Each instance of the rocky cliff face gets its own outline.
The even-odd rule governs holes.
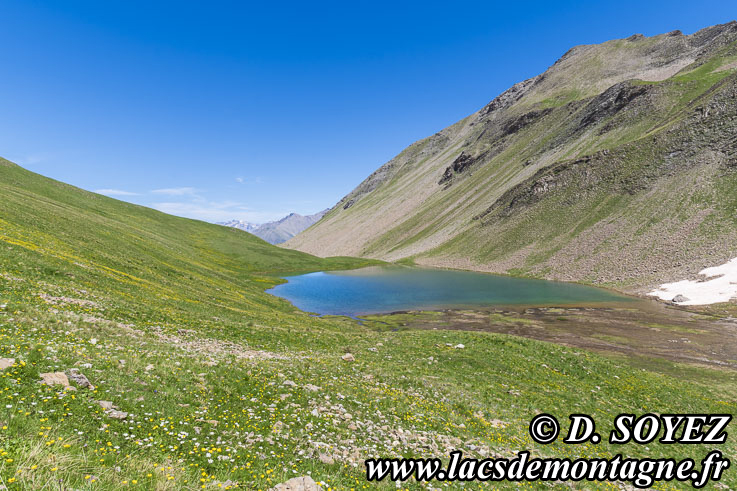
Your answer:
[[[720,264],[737,255],[737,168],[735,164],[737,61],[737,22],[710,27],[688,36],[677,31],[648,38],[640,35],[596,45],[574,47],[544,73],[512,87],[474,114],[424,140],[415,143],[370,176],[339,203],[316,225],[286,245],[319,255],[358,255],[394,260],[410,257],[420,263],[610,284],[633,290],[694,273],[711,264]]]

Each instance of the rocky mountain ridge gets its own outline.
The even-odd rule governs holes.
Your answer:
[[[600,44],[573,47],[542,74],[514,85],[470,117],[410,146],[376,171],[337,204],[319,224],[288,242],[286,246],[320,255],[354,255],[391,260],[408,259],[419,263],[605,284],[635,291],[697,273],[706,266],[722,264],[737,254],[737,237],[734,216],[737,175],[734,164],[737,70],[737,21],[685,35],[678,30],[652,37],[637,35]]]
[[[329,211],[327,209],[315,214],[305,216],[295,213],[291,213],[279,220],[260,224],[251,223],[240,220],[234,220],[217,223],[221,225],[236,228],[253,234],[272,244],[279,244],[284,242],[295,236],[318,221]]]

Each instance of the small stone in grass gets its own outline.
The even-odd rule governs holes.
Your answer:
[[[108,416],[114,419],[123,419],[127,418],[128,414],[128,413],[121,411],[113,409],[109,409],[111,410],[106,411],[107,416]]]
[[[334,464],[334,459],[329,455],[322,453],[319,456],[319,458],[320,462],[327,465],[331,465]]]
[[[350,353],[346,353],[341,357],[343,361],[350,362],[355,362],[355,357]]]
[[[268,491],[322,491],[322,489],[310,476],[299,476],[291,479],[283,483],[278,484]]]
[[[69,387],[69,381],[66,375],[62,372],[51,372],[47,373],[41,373],[40,376],[42,380],[42,384],[49,385],[49,386],[56,385],[62,385],[65,387]]]
[[[69,380],[74,383],[78,386],[82,388],[89,388],[90,390],[94,390],[94,386],[90,382],[85,375],[80,372],[77,368],[73,368],[65,372]]]

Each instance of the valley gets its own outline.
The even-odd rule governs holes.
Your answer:
[[[620,411],[734,412],[737,383],[732,372],[710,363],[636,347],[633,353],[662,358],[602,356],[569,341],[565,330],[551,330],[546,342],[525,338],[525,331],[555,323],[550,316],[576,319],[576,311],[475,313],[460,312],[368,317],[363,324],[344,316],[313,317],[266,293],[284,274],[368,266],[372,260],[340,258],[324,259],[274,247],[241,231],[172,216],[91,193],[36,175],[4,160],[0,165],[0,367],[5,404],[0,411],[0,478],[9,487],[40,489],[62,483],[65,487],[107,489],[271,488],[296,476],[309,476],[327,490],[365,487],[363,459],[376,455],[438,456],[458,447],[471,456],[511,456],[521,447],[546,456],[571,455],[566,444],[541,446],[530,440],[526,425],[541,409],[565,417],[571,408],[596,415],[606,430]],[[668,327],[653,327],[653,344],[712,332],[684,316]],[[580,455],[673,455],[672,449],[601,445],[577,447]],[[624,333],[617,325],[595,328],[589,337],[607,344]],[[677,448],[678,457],[700,458],[699,445]],[[737,487],[733,473],[721,482]],[[406,488],[423,488],[418,482],[406,482]],[[736,451],[731,440],[723,450]],[[388,482],[378,488],[396,489]]]
[[[650,37],[640,35],[572,48],[544,73],[514,85],[472,115],[412,145],[370,175],[331,209],[308,217],[294,214],[258,227],[236,219],[223,225],[176,216],[80,189],[0,158],[0,447],[0,489],[119,490],[242,489],[278,491],[434,489],[632,489],[632,482],[453,483],[417,481],[367,483],[365,461],[371,458],[445,458],[455,449],[472,458],[512,458],[525,449],[535,457],[570,459],[615,457],[701,460],[712,445],[684,445],[539,442],[530,437],[529,420],[543,412],[556,416],[567,429],[570,413],[593,415],[600,433],[608,434],[618,414],[737,414],[737,304],[734,298],[734,259],[737,255],[737,21],[686,34],[676,31]],[[146,193],[107,188],[118,196],[166,200],[171,209],[208,211],[220,221],[248,208],[240,202],[210,201],[203,189],[150,187]],[[737,489],[737,473],[731,468],[711,489]],[[692,482],[657,482],[652,489],[690,489]],[[727,457],[737,454],[734,436],[718,447]],[[238,190],[246,178],[229,176],[227,184]]]

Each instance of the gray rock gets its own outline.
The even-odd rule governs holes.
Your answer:
[[[82,388],[89,388],[90,390],[94,390],[94,386],[90,382],[85,375],[80,372],[77,368],[73,368],[65,372],[69,380],[78,386]]]
[[[268,491],[322,491],[322,489],[310,476],[299,476],[291,479],[283,483],[278,484]]]
[[[41,373],[40,376],[42,380],[42,384],[49,385],[49,386],[56,385],[62,385],[65,387],[69,387],[69,381],[65,373],[61,372],[51,372],[47,373]]]
[[[114,419],[118,419],[122,420],[127,418],[128,414],[127,412],[120,411],[115,409],[111,409],[105,412],[107,416],[112,418]]]
[[[689,301],[690,299],[681,294],[677,295],[672,299],[672,302],[677,303],[681,303]]]
[[[13,358],[0,358],[0,370],[2,370],[6,369],[10,367],[15,363],[15,359]]]
[[[343,361],[350,362],[355,362],[355,357],[350,353],[346,353],[341,357]]]
[[[319,458],[320,462],[327,465],[331,465],[335,463],[334,459],[329,455],[328,454],[320,453]]]

